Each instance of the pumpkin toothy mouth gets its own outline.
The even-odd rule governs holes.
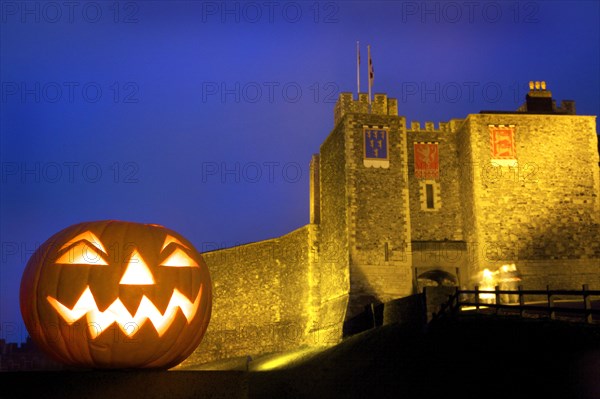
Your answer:
[[[193,303],[178,290],[175,288],[163,315],[150,300],[144,294],[134,316],[130,313],[120,300],[116,299],[110,306],[103,311],[99,310],[89,286],[88,285],[73,307],[70,309],[55,298],[48,296],[47,300],[62,318],[70,325],[87,315],[88,328],[92,339],[96,338],[111,325],[115,322],[127,337],[132,338],[149,319],[160,336],[164,335],[174,321],[178,308],[190,324],[198,309],[202,293],[202,285]]]

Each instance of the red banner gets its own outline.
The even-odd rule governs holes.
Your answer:
[[[421,179],[439,179],[439,160],[438,143],[414,143],[414,159],[415,177]]]
[[[514,138],[514,126],[490,126],[491,145],[492,159],[516,159],[516,154]]]

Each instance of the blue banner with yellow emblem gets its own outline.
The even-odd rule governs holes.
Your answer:
[[[363,128],[364,142],[364,165],[368,167],[385,168],[389,168],[389,150],[388,152],[389,144],[389,132],[387,129],[375,128]]]

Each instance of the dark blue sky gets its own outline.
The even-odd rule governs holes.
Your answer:
[[[0,268],[0,338],[14,341],[25,335],[18,307],[19,278],[32,251],[55,232],[69,225],[86,220],[117,219],[162,224],[183,234],[201,250],[276,237],[308,223],[308,162],[332,128],[334,103],[340,91],[356,91],[355,43],[362,41],[362,90],[366,91],[366,44],[371,43],[375,76],[374,90],[399,99],[399,113],[411,121],[446,121],[485,109],[514,110],[522,103],[529,80],[546,80],[556,100],[575,99],[578,114],[599,115],[599,3],[594,1],[470,2],[190,2],[77,2],[73,8],[61,2],[2,2],[0,9],[0,156],[2,164],[0,227],[2,250]]]

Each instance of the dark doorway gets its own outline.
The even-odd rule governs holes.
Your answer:
[[[423,292],[424,287],[432,286],[436,287],[441,286],[458,286],[458,280],[457,276],[451,273],[437,269],[429,270],[418,275],[417,280],[418,292]]]

